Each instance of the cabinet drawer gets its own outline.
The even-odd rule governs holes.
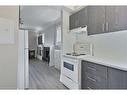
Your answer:
[[[95,83],[88,81],[86,81],[85,89],[98,89],[99,88]]]
[[[107,89],[107,88],[106,84],[100,84],[93,82],[92,82],[89,80],[86,81],[86,85],[85,89]]]
[[[85,77],[86,78],[82,79],[83,83],[82,88],[85,89],[107,89],[107,80],[98,76],[94,76],[94,77],[89,74],[85,73]]]
[[[107,67],[93,63],[87,62],[88,61],[83,61],[83,65],[85,66],[82,66],[86,68],[84,68],[84,72],[86,72],[94,76],[100,76],[102,78],[106,78],[107,74]]]
[[[92,82],[89,80],[86,81],[85,89],[99,89],[100,88],[97,84],[97,83]]]
[[[107,82],[107,78],[102,78],[101,76],[97,76],[90,74],[86,72],[85,74],[86,76],[86,80],[91,82],[92,83],[97,84],[101,84],[102,86],[106,86],[105,85]]]

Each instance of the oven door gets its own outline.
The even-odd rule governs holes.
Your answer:
[[[61,73],[65,76],[73,81],[76,81],[74,82],[78,83],[78,76],[79,72],[78,68],[79,70],[78,60],[65,58],[64,59],[62,62],[62,66],[61,71],[62,69]]]

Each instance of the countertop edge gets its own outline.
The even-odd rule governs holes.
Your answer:
[[[127,67],[126,66],[122,67],[124,66],[119,66],[110,62],[109,63],[107,62],[100,62],[95,60],[91,58],[91,61],[89,57],[89,59],[85,58],[81,58],[80,60],[82,60],[92,62],[95,64],[106,66],[112,68],[121,70],[126,71],[127,71]],[[127,66],[127,63],[126,64]]]

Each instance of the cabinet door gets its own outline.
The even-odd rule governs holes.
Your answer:
[[[108,83],[109,89],[127,89],[127,72],[116,69],[112,68],[108,68]]]
[[[87,11],[87,7],[83,8],[79,13],[79,23],[80,27],[83,27],[87,25],[88,23],[88,18]]]
[[[73,14],[70,16],[70,23],[69,21],[70,25],[70,29],[72,29],[76,28],[80,26],[79,23],[79,12],[77,12]]]
[[[84,61],[82,61],[82,63],[81,68],[82,66],[81,73],[81,87],[82,89],[86,89],[86,84],[87,82],[85,78],[86,74],[85,76],[86,73],[85,72],[86,64],[85,66],[86,62]]]
[[[87,7],[88,19],[88,35],[96,34],[105,33],[105,6],[89,6]]]
[[[113,32],[122,30],[126,30],[127,28],[127,23],[126,19],[127,15],[127,6],[106,6],[106,31],[109,32]]]
[[[73,15],[72,14],[69,18],[69,24],[70,30],[74,28],[75,24],[74,25],[75,16]]]

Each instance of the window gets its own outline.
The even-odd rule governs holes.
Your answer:
[[[56,36],[56,44],[61,43],[61,27],[59,27],[61,26],[57,27]]]

